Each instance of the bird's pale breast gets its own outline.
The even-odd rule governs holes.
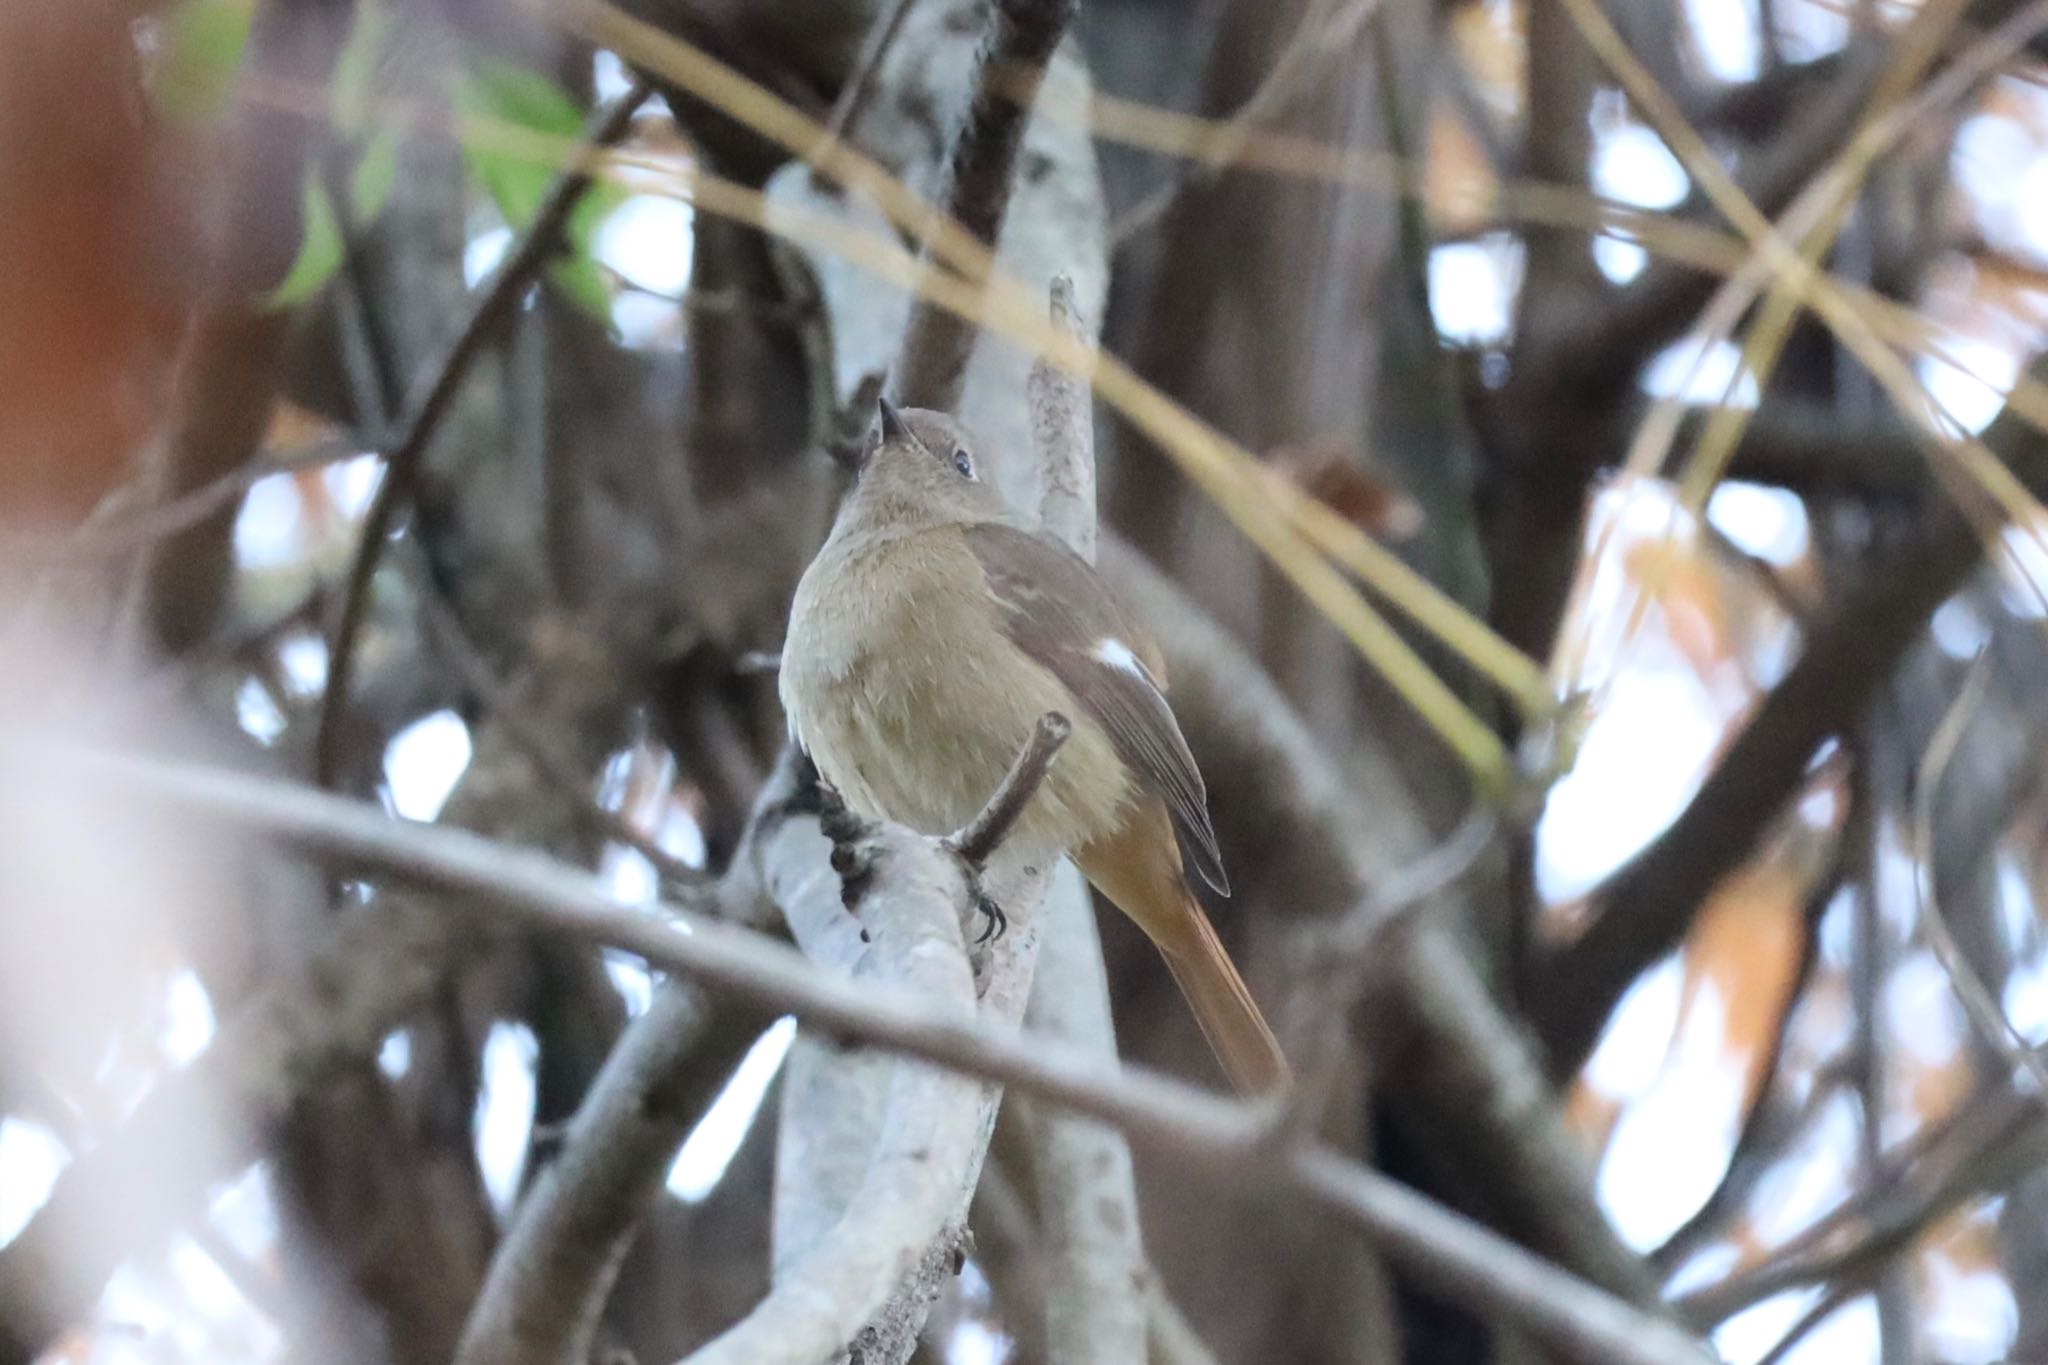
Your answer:
[[[989,601],[983,572],[956,528],[941,528],[908,537],[827,545],[798,587],[784,659],[781,693],[795,732],[821,771],[857,812],[895,819],[931,834],[951,833],[978,811],[1021,749],[1038,717],[1055,709],[1066,714],[1075,727],[1013,837],[1022,844],[1051,849],[1070,849],[1115,830],[1133,790],[1107,737],[1051,673],[1024,654],[1005,634]]]

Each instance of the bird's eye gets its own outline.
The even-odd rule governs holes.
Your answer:
[[[972,459],[968,451],[962,447],[956,447],[952,455],[952,463],[957,472],[964,478],[972,479],[976,477]]]

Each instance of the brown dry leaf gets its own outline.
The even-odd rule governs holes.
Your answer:
[[[1432,104],[1428,133],[1427,156],[1423,171],[1423,201],[1432,226],[1442,235],[1455,236],[1479,231],[1491,220],[1500,180],[1471,124],[1470,118],[1449,96],[1440,94]]]
[[[1567,1129],[1576,1136],[1588,1154],[1595,1156],[1605,1151],[1627,1103],[1623,1099],[1603,1094],[1588,1084],[1582,1074],[1573,1084],[1567,1096],[1564,1111],[1564,1119]]]
[[[1415,535],[1422,528],[1423,514],[1419,504],[1378,467],[1358,462],[1349,443],[1334,437],[1325,437],[1297,445],[1277,447],[1268,454],[1267,466],[1301,490],[1377,539],[1399,542]]]
[[[1667,635],[1697,674],[1709,679],[1728,663],[1734,635],[1720,569],[1695,535],[1683,531],[1630,541],[1621,552],[1625,573],[1634,584],[1654,586],[1657,604],[1664,609]]]
[[[1985,1205],[1978,1202],[1953,1211],[1929,1228],[1922,1240],[1922,1253],[1939,1256],[1964,1275],[1996,1270],[2000,1263],[1996,1220],[1985,1216]]]
[[[1703,990],[1711,984],[1723,1005],[1724,1046],[1743,1068],[1745,1107],[1754,1103],[1772,1051],[1783,1012],[1789,1005],[1805,947],[1804,906],[1809,879],[1792,859],[1768,857],[1741,866],[1714,889],[1700,913],[1684,948],[1685,972],[1678,1027],[1682,1032],[1693,1019]]]
[[[1889,1082],[1893,1092],[1911,1113],[1920,1131],[1939,1123],[1955,1112],[1973,1090],[1977,1079],[1966,1049],[1957,1048],[1949,1058],[1931,1063],[1906,1055],[1905,1049],[1895,1049],[1894,1075]]]
[[[284,455],[318,446],[341,435],[342,429],[322,414],[282,397],[272,403],[262,443],[266,449]]]

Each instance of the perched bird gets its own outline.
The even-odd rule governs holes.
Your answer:
[[[856,478],[827,540],[798,585],[781,665],[780,692],[794,738],[856,814],[894,819],[926,833],[949,834],[968,822],[993,791],[1043,715],[1059,711],[1073,730],[1009,838],[1030,856],[1071,854],[1088,881],[1137,924],[1159,948],[1229,1079],[1243,1093],[1284,1087],[1290,1072],[1276,1040],[1190,887],[1185,866],[1221,894],[1229,891],[1200,776],[1166,699],[1159,651],[1135,627],[1088,563],[1064,547],[1019,526],[1000,495],[981,481],[963,428],[942,414],[883,403]]]

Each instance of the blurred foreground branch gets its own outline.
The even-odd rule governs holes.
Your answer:
[[[1526,1328],[1532,1336],[1585,1365],[1699,1365],[1711,1358],[1687,1335],[1342,1155],[1320,1146],[1276,1148],[1263,1141],[1260,1111],[1137,1068],[1109,1068],[1063,1044],[1018,1038],[1013,1032],[894,994],[885,995],[821,969],[781,944],[672,906],[659,916],[617,906],[588,874],[543,855],[457,830],[396,822],[373,807],[295,785],[166,760],[74,749],[63,754],[97,778],[425,890],[481,899],[529,929],[571,934],[639,955],[659,968],[690,975],[715,992],[793,1014],[816,1030],[877,1045],[1038,1095],[1119,1127],[1145,1143],[1191,1155],[1232,1178],[1263,1177],[1357,1225],[1421,1278]]]

